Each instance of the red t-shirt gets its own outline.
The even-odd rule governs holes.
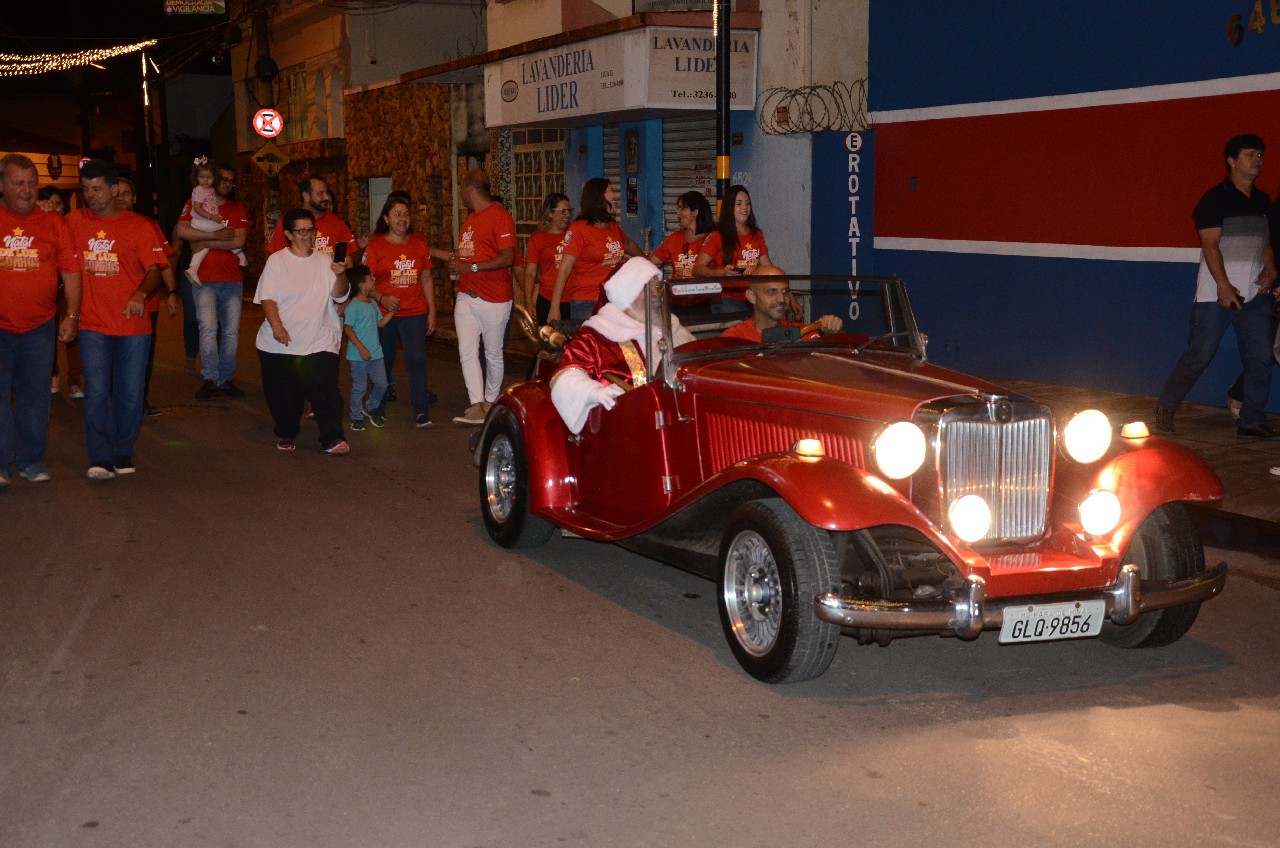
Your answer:
[[[13,333],[26,333],[54,318],[60,274],[76,273],[81,269],[65,221],[61,215],[36,208],[29,215],[19,216],[0,205],[0,329]]]
[[[745,273],[753,271],[759,263],[759,257],[769,255],[763,232],[757,229],[753,234],[739,237],[731,266]],[[701,252],[708,254],[711,258],[710,268],[719,270],[725,267],[722,255],[722,239],[719,230],[713,230],[707,236],[701,247]]]
[[[575,257],[575,262],[570,272],[562,297],[563,301],[597,300],[602,286],[619,264],[627,258],[624,248],[626,237],[617,222],[610,222],[602,227],[580,220],[572,223],[565,235],[563,253]]]
[[[553,233],[543,230],[536,230],[530,237],[526,246],[525,264],[536,264],[538,268],[538,294],[549,302],[552,296],[563,251],[564,233]]]
[[[505,248],[512,248],[517,255],[514,222],[509,213],[499,203],[491,203],[481,211],[471,213],[463,224],[456,255],[463,268],[457,287],[458,292],[473,292],[486,301],[503,304],[513,299],[512,269],[508,268],[471,273],[467,266],[492,259]]]
[[[243,283],[243,270],[239,263],[239,257],[230,251],[219,249],[210,249],[200,266],[199,275],[202,281]],[[236,229],[249,229],[247,211],[243,205],[233,200],[220,201],[219,212],[225,219],[229,228]],[[180,222],[192,222],[191,203],[188,199],[179,218]]]
[[[317,231],[313,249],[332,255],[336,244],[346,242],[348,258],[357,251],[356,241],[349,228],[343,220],[331,212],[326,212],[314,220]],[[268,255],[288,247],[288,242],[283,232],[283,216],[277,223],[267,249]],[[203,264],[200,273],[202,278],[205,278]]]
[[[756,327],[753,318],[749,318],[725,330],[721,336],[725,338],[736,338],[758,343],[762,343],[762,332]],[[782,321],[779,326],[796,327],[801,327],[801,324],[787,321]]]
[[[427,302],[420,279],[422,273],[432,267],[428,245],[424,237],[418,232],[409,232],[407,244],[400,245],[393,243],[384,235],[374,235],[365,250],[364,262],[371,270],[375,278],[378,295],[391,295],[399,298],[400,304],[396,314],[400,316],[414,316],[428,313]]]
[[[151,313],[158,313],[162,296],[167,297],[168,292],[163,283],[153,290],[146,300],[146,312]],[[163,231],[154,220],[148,219],[155,229],[155,233],[164,247],[166,262],[162,264],[162,269],[174,252]]]
[[[680,230],[671,234],[652,253],[661,263],[670,262],[673,269],[671,280],[691,279],[693,275],[692,270],[698,255],[702,250],[707,234],[697,235],[690,241],[684,231]]]
[[[66,217],[73,246],[80,254],[84,295],[81,309],[80,328],[114,336],[147,335],[151,334],[151,322],[144,317],[125,317],[124,311],[127,301],[143,282],[148,268],[165,262],[165,247],[153,222],[137,213],[125,211],[111,217],[100,217],[86,207],[74,210]]]

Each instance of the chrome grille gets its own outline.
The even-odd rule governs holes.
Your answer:
[[[1050,482],[1053,436],[1052,420],[1047,410],[1038,404],[1014,403],[1001,399],[997,402],[950,409],[939,420],[939,471],[941,476],[943,511],[958,498],[971,494],[981,496],[992,510],[992,525],[986,540],[1031,538],[1041,535],[1045,530]]]

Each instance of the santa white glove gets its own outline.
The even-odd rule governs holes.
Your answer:
[[[592,395],[592,400],[602,406],[607,410],[612,410],[616,405],[616,398],[627,391],[622,387],[611,383],[609,384],[597,384],[593,390]]]

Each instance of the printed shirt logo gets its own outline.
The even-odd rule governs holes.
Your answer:
[[[332,256],[334,247],[329,236],[323,234],[317,229],[314,245],[315,250],[326,253]]]
[[[692,278],[693,274],[692,270],[698,254],[697,250],[692,250],[688,252],[680,252],[677,256],[673,265],[673,279],[687,279]]]
[[[468,228],[460,233],[460,242],[456,251],[457,259],[473,263],[475,254],[474,236],[474,232],[473,228]]]
[[[743,242],[740,251],[740,257],[736,264],[737,268],[752,269],[757,266],[761,252],[758,248],[754,248],[749,242]]]
[[[4,236],[3,240],[0,244],[0,271],[14,271],[21,272],[38,270],[40,266],[38,249],[34,245],[34,236],[26,235],[21,227],[15,227],[12,234]]]
[[[606,248],[602,263],[605,267],[611,267],[615,266],[621,262],[625,255],[621,241],[617,240],[611,240],[606,242]]]
[[[107,239],[105,231],[100,230],[95,238],[89,238],[87,245],[88,249],[83,252],[83,259],[85,272],[95,276],[116,276],[120,271],[120,265],[119,258],[115,251],[115,239]]]
[[[394,261],[389,280],[391,286],[404,288],[413,286],[417,284],[419,275],[416,269],[416,260],[407,258],[403,253]]]

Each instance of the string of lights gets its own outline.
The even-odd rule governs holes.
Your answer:
[[[63,54],[10,54],[0,53],[0,77],[33,75],[96,64],[109,59],[146,49],[158,43],[156,39],[108,48],[98,48]]]

